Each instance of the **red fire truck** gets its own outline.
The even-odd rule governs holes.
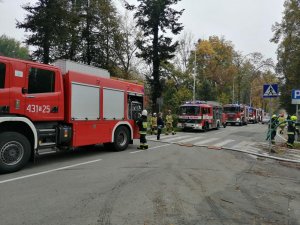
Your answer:
[[[234,124],[242,126],[243,125],[247,125],[249,118],[249,108],[247,105],[239,104],[227,104],[223,106],[224,113],[225,113],[227,117],[227,122],[225,123],[229,124],[234,125]]]
[[[46,149],[71,149],[77,147],[102,143],[117,151],[125,150],[133,140],[139,137],[138,130],[134,122],[143,108],[144,87],[140,84],[112,79],[107,71],[93,67],[68,61],[60,61],[54,66],[4,57],[0,57],[0,172],[13,172],[19,170],[30,160]]]
[[[182,106],[181,104],[180,108],[179,118],[178,122],[177,127],[186,130],[202,130],[206,131],[214,128],[219,129],[221,125],[226,126],[224,119],[224,115],[222,112],[222,107],[219,103],[210,101],[211,102],[201,101],[193,101],[189,102],[185,102]]]
[[[249,107],[249,122],[254,123],[252,124],[257,123],[259,122],[259,109],[253,107]]]

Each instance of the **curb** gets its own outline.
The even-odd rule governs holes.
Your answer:
[[[300,160],[295,160],[283,158],[275,156],[268,155],[268,153],[259,153],[247,151],[239,149],[228,148],[224,147],[220,147],[208,145],[200,145],[186,144],[178,142],[167,142],[155,140],[151,140],[151,141],[158,142],[174,144],[187,147],[205,147],[209,149],[220,150],[224,149],[225,150],[234,151],[243,153],[257,156],[271,159],[279,161],[296,163],[300,163]]]

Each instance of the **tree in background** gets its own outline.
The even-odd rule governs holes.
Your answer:
[[[38,0],[34,6],[28,4],[23,6],[23,9],[28,12],[27,16],[25,18],[24,22],[17,22],[17,28],[25,29],[25,31],[30,33],[25,42],[28,45],[34,46],[37,48],[33,51],[32,58],[41,61],[46,64],[50,63],[55,58],[52,51],[59,41],[60,33],[64,34],[65,30],[64,21],[67,14],[65,10],[66,6],[66,0]]]
[[[282,80],[282,85],[280,89],[281,93],[280,100],[282,107],[286,109],[288,113],[295,113],[295,107],[291,103],[291,95],[292,89],[299,88],[300,86],[300,25],[300,2],[297,0],[286,0],[284,4],[285,9],[283,15],[281,23],[277,23],[273,26],[274,36],[271,40],[272,42],[279,43],[279,46],[277,50],[278,57],[277,72],[283,75]]]
[[[26,44],[36,47],[32,54],[32,58],[47,64],[57,59],[68,59],[106,69],[120,77],[129,78],[129,67],[135,47],[133,44],[136,34],[128,32],[129,27],[125,27],[121,20],[112,0],[39,0],[33,5],[29,4],[22,6],[28,13],[23,22],[17,22],[17,27],[25,30],[29,35],[26,40]]]
[[[157,106],[156,102],[159,97],[161,97],[162,90],[161,81],[161,76],[160,72],[162,62],[166,62],[174,57],[174,53],[179,42],[172,43],[172,37],[166,37],[165,34],[168,30],[175,35],[179,34],[183,28],[182,24],[178,22],[179,19],[183,12],[183,10],[178,11],[170,7],[176,4],[181,0],[136,0],[140,3],[137,7],[127,4],[126,8],[130,10],[135,10],[134,18],[137,19],[137,25],[142,30],[144,38],[136,42],[140,51],[138,56],[144,59],[147,63],[152,64],[153,69],[152,76],[147,78],[150,83],[151,89],[152,110],[157,111]]]
[[[216,36],[212,36],[207,40],[199,40],[195,47],[196,55],[194,58],[192,54],[190,61],[192,62],[196,59],[196,77],[198,85],[197,90],[198,97],[202,100],[217,100],[223,103],[228,103],[229,99],[230,100],[233,74],[235,73],[235,67],[233,63],[233,59],[235,52],[232,43]]]
[[[27,47],[25,47],[21,46],[21,43],[13,38],[10,38],[5,35],[1,35],[0,38],[0,55],[10,57],[22,59],[29,59],[29,51]]]

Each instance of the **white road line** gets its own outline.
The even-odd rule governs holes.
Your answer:
[[[199,138],[199,140],[204,138],[206,137],[193,137],[188,139],[187,139],[176,142],[177,143],[186,143],[194,140],[198,140]]]
[[[155,136],[149,136],[148,135],[147,140],[156,140],[157,138],[156,134]],[[160,139],[163,139],[170,138],[170,136],[166,136],[168,135],[164,136],[160,136]]]
[[[143,152],[149,150],[155,149],[167,146],[172,145],[170,144],[165,144],[163,145],[157,146],[150,148],[146,150],[140,150],[131,152],[129,152],[133,154],[134,153]]]
[[[19,177],[14,178],[1,181],[0,180],[0,184],[6,183],[9,182],[23,179],[32,177],[49,173],[53,172],[67,169],[79,166],[93,163],[101,161],[103,159],[96,159],[98,160],[94,160],[86,162],[76,164],[68,166],[58,168],[41,172],[32,174]]]
[[[165,140],[164,141],[168,142],[180,139],[182,139],[187,138],[192,136],[188,135],[184,135],[186,136],[182,136],[169,138]]]
[[[220,147],[224,146],[229,143],[233,142],[236,140],[227,139],[227,140],[222,141],[224,142],[220,142],[216,144],[213,145],[219,147]]]
[[[193,144],[195,145],[198,146],[196,145],[201,145],[214,141],[220,139],[218,138],[211,138],[207,139]]]

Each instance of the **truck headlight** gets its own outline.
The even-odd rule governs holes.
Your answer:
[[[240,118],[237,118],[236,121],[239,122],[240,122]]]

